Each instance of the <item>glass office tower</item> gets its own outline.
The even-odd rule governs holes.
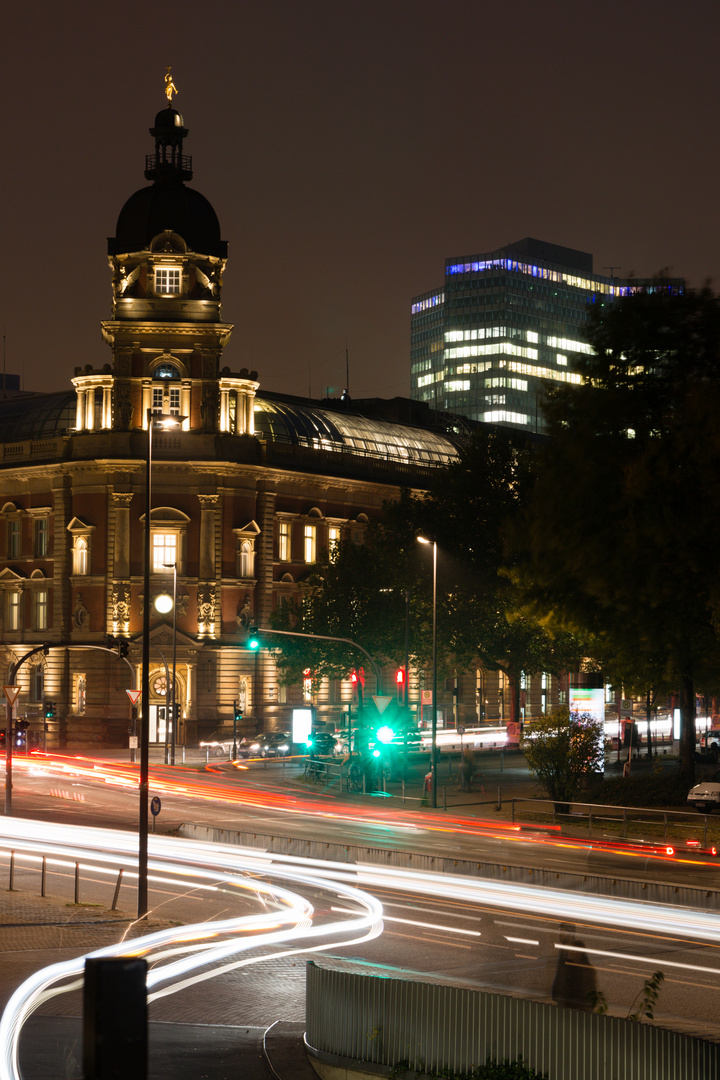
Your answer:
[[[411,398],[475,420],[541,432],[543,425],[539,410],[539,393],[544,382],[580,382],[573,365],[579,354],[592,351],[582,335],[589,305],[637,291],[661,287],[682,290],[682,279],[626,280],[594,275],[592,254],[528,238],[490,253],[446,260],[444,287],[414,298],[411,317]]]

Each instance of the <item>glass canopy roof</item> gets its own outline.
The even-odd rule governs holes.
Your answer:
[[[353,453],[385,460],[432,466],[446,464],[456,459],[459,453],[450,437],[427,430],[364,417],[353,413],[343,413],[292,403],[257,398],[255,400],[255,434],[267,440],[338,452]]]

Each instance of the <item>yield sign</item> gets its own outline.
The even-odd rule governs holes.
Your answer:
[[[8,703],[12,707],[15,703],[20,692],[20,687],[14,686],[4,685],[3,690]]]
[[[373,695],[372,699],[377,708],[379,713],[382,714],[393,699],[392,696],[383,696]]]
[[[141,690],[134,690],[126,689],[126,693],[128,696],[133,706],[137,704],[137,702],[141,695]]]

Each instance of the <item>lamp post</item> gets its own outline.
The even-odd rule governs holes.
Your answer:
[[[138,919],[146,917],[148,910],[148,837],[149,805],[149,717],[150,583],[151,555],[151,510],[152,506],[151,487],[153,429],[155,425],[165,428],[179,426],[186,418],[181,416],[157,413],[148,408],[146,415],[147,443],[145,481],[146,497],[145,516],[143,577],[142,662],[142,679],[141,683],[142,709],[140,748],[139,811],[138,883]]]
[[[432,808],[437,808],[437,542],[418,535],[418,542],[432,546],[433,550],[433,619],[432,642],[432,723],[431,746],[431,804]]]
[[[173,570],[173,642],[172,665],[172,693],[170,740],[170,765],[175,766],[176,726],[176,640],[177,616],[177,562],[171,563],[163,563],[164,566]]]

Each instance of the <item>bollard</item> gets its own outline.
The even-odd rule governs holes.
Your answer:
[[[403,805],[405,802],[405,780],[403,776],[402,783],[402,799]]]
[[[9,870],[9,884],[8,891],[14,891],[14,879],[15,857],[15,852],[11,851]]]
[[[184,744],[182,747],[182,763],[185,764],[186,758],[185,756],[186,748]]]
[[[75,891],[74,900],[75,904],[79,904],[79,892],[80,870],[80,866],[79,862],[75,862]]]
[[[446,788],[447,787],[443,786],[443,810],[447,810]]]
[[[46,897],[46,864],[47,860],[44,855],[42,860],[41,875],[41,897]]]
[[[502,793],[500,785],[498,788],[498,810],[502,810]],[[513,801],[513,821],[514,819],[514,799]]]
[[[119,870],[112,903],[111,910],[116,910],[120,889],[124,872],[123,868],[119,869]]]

